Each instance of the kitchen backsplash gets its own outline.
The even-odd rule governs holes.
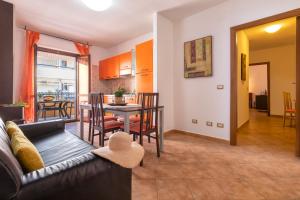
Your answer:
[[[125,88],[128,94],[129,93],[135,92],[135,77],[130,76],[126,76],[118,79],[104,80],[99,80],[99,72],[97,64],[92,66],[91,84],[91,88],[92,92],[101,92],[105,94],[113,94],[118,88],[119,87]]]

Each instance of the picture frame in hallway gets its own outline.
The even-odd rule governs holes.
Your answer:
[[[184,78],[206,77],[212,76],[212,36],[206,36],[208,37],[201,38],[194,40],[185,42],[184,45]]]
[[[241,53],[241,79],[242,81],[246,81],[246,63],[247,55],[243,53]]]

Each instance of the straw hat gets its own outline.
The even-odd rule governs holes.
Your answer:
[[[124,132],[117,132],[113,134],[109,137],[109,139],[108,146],[92,150],[93,153],[99,156],[109,160],[123,167],[128,168],[133,168],[137,166],[141,161],[143,159],[144,153],[144,148],[140,145],[135,142],[131,142],[131,138],[129,134]]]

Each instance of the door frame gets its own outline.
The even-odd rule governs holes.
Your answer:
[[[76,66],[77,64],[77,57],[80,55],[78,54],[65,51],[57,50],[35,45],[34,48],[34,98],[34,121],[37,122],[38,120],[37,109],[38,111],[37,98],[37,55],[38,51],[40,51],[50,53],[67,56],[74,57],[75,57],[76,61]],[[76,68],[76,98],[77,96],[77,89],[78,91],[77,85],[78,81],[77,76],[77,65]],[[67,122],[72,122],[77,121],[77,118],[73,119],[68,119],[64,120]],[[78,108],[79,107],[75,106],[75,113],[77,113]],[[77,103],[77,98],[76,101]]]
[[[238,77],[237,70],[237,53],[236,34],[238,31],[249,28],[261,25],[268,23],[293,17],[297,17],[296,42],[296,112],[300,114],[300,16],[300,9],[297,9],[279,14],[261,19],[243,24],[236,26],[230,28],[230,53],[231,77],[230,82],[231,80],[230,113],[230,145],[237,145],[237,75]],[[296,114],[296,148],[295,152],[296,156],[300,156],[300,116]]]
[[[270,116],[270,106],[271,92],[270,87],[271,89],[270,80],[270,62],[262,62],[258,63],[251,63],[250,62],[249,67],[251,66],[260,65],[267,65],[267,84],[268,96],[267,100],[268,106],[268,110],[267,115]]]
[[[91,93],[91,79],[92,75],[91,62],[91,55],[89,54],[87,55],[77,55],[76,58],[76,76],[77,80],[79,80],[79,61],[78,61],[80,57],[87,57],[88,63],[88,82],[89,80],[88,87],[88,93]],[[76,81],[76,117],[74,121],[78,121],[80,120],[79,117],[80,108],[78,107],[80,106],[79,101],[79,93],[78,95],[79,89],[79,82],[80,81]],[[88,96],[88,100],[89,102],[89,98]]]

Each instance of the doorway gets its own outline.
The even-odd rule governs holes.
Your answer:
[[[237,145],[238,116],[238,111],[237,102],[238,94],[237,90],[238,86],[238,73],[237,69],[239,64],[237,58],[238,54],[238,50],[237,46],[236,39],[237,32],[242,30],[272,22],[289,18],[296,17],[296,35],[296,78],[296,112],[300,112],[300,103],[299,99],[300,97],[300,93],[299,89],[300,87],[299,83],[300,79],[300,59],[299,55],[300,51],[300,20],[298,16],[300,16],[300,9],[295,10],[284,13],[252,22],[233,27],[231,29],[231,76],[232,74],[231,81],[231,108],[230,121],[231,119],[230,128],[230,145]],[[295,152],[297,156],[300,156],[300,131],[297,125],[300,123],[300,119],[299,115],[296,115],[296,148]]]
[[[260,111],[265,112],[266,112],[269,117],[270,115],[270,103],[271,95],[270,90],[271,92],[270,83],[270,62],[263,62],[261,63],[250,63],[249,66],[249,108],[252,109],[254,108]]]
[[[57,119],[62,119],[66,121],[75,121],[79,119],[79,110],[78,108],[79,104],[84,103],[88,101],[88,94],[90,90],[90,56],[82,56],[73,53],[36,46],[35,49],[35,77],[34,81],[35,99],[35,121],[45,121]]]

